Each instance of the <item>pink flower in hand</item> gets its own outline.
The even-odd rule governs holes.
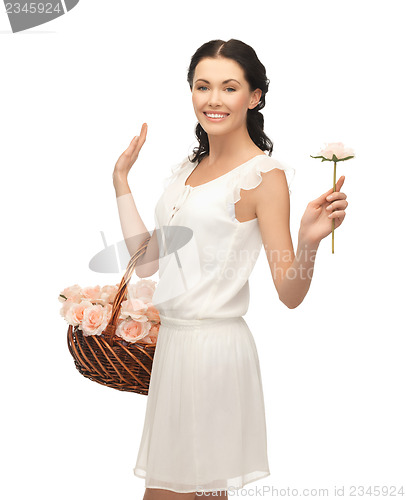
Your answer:
[[[311,156],[314,158],[318,158],[322,157],[326,160],[330,160],[334,161],[334,156],[335,154],[336,159],[335,161],[340,160],[349,159],[349,157],[354,157],[354,150],[350,148],[344,146],[343,142],[334,142],[332,143],[328,143],[318,154],[318,156]]]
[[[330,161],[334,162],[333,179],[333,189],[331,194],[330,192],[323,194],[320,198],[321,202],[315,200],[310,204],[306,210],[306,218],[310,220],[313,219],[313,223],[309,224],[310,232],[315,234],[314,238],[317,240],[325,237],[327,217],[331,218],[332,248],[332,253],[334,253],[334,232],[336,221],[340,225],[344,219],[345,215],[344,210],[348,204],[345,193],[340,192],[338,197],[337,191],[341,191],[340,190],[344,181],[344,176],[341,176],[338,182],[340,187],[336,189],[336,173],[337,163],[341,161],[345,161],[355,157],[353,149],[344,146],[343,142],[334,142],[326,145],[317,156],[309,155],[313,158],[321,158],[323,163],[325,161]],[[316,206],[323,207],[323,210],[317,214],[314,210]],[[335,214],[336,210],[340,212]]]

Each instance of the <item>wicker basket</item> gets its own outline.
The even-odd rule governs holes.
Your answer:
[[[148,391],[156,343],[150,344],[141,341],[133,343],[126,341],[115,335],[116,326],[120,312],[121,304],[126,295],[128,285],[138,260],[145,252],[151,237],[148,237],[130,260],[125,273],[121,281],[113,303],[111,318],[104,331],[99,336],[85,336],[78,326],[69,326],[67,336],[69,350],[74,359],[76,368],[83,376],[100,384],[122,391],[132,392],[147,395]]]

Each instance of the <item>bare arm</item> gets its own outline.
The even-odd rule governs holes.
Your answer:
[[[303,215],[299,229],[297,250],[295,255],[292,243],[289,226],[290,212],[290,203],[287,183],[284,172],[278,168],[263,174],[263,181],[256,189],[256,211],[260,227],[262,238],[274,283],[280,299],[290,310],[301,304],[307,294],[310,287],[314,271],[314,264],[320,241],[331,233],[332,218],[327,218],[331,212],[334,219],[336,228],[340,226],[345,216],[345,209],[348,205],[345,193],[340,192],[344,179],[343,175],[336,184],[336,193],[331,189],[309,203]],[[329,195],[333,196],[330,202],[326,200]]]
[[[307,206],[301,220],[298,238],[298,247],[294,261],[282,283],[279,290],[280,296],[285,297],[284,303],[294,304],[287,307],[297,307],[303,300],[307,293],[310,286],[314,270],[314,263],[320,241],[332,232],[332,221],[334,220],[336,230],[341,225],[346,215],[345,210],[348,205],[346,194],[340,191],[345,179],[342,175],[337,182],[335,188],[330,189],[317,198],[311,201]]]
[[[299,231],[297,250],[293,260],[279,286],[278,292],[281,301],[289,308],[295,308],[302,303],[309,290],[314,271],[314,264],[319,244],[307,241],[306,238],[301,236],[301,232]]]
[[[285,174],[281,169],[276,168],[266,173],[262,173],[262,183],[254,190],[256,197],[256,210],[262,239],[274,284],[280,300],[289,308],[294,308],[303,300],[309,288],[312,274],[311,270],[305,273],[304,279],[300,277],[297,268],[303,269],[303,265],[312,267],[314,263],[304,262],[303,253],[297,254],[302,257],[295,256],[290,230],[290,203],[288,187]]]
[[[146,124],[143,124],[140,136],[135,136],[126,150],[120,157],[116,164],[113,174],[113,182],[116,193],[116,199],[122,231],[130,256],[132,256],[149,236],[149,233],[139,214],[132,194],[128,184],[128,173],[138,156],[140,149],[145,141],[147,128]],[[156,230],[154,230],[145,253],[138,261],[135,271],[139,278],[149,277],[157,272],[159,268],[159,249],[156,234]]]

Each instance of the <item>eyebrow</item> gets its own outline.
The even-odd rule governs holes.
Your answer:
[[[235,79],[229,79],[222,82],[224,84],[230,83],[228,82],[234,81],[238,83],[240,85],[241,85],[240,82],[239,82]],[[197,79],[195,83],[199,82],[197,81],[202,81],[209,84],[210,82],[204,79]]]

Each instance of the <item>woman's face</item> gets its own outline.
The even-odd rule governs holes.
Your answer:
[[[207,134],[220,135],[229,133],[242,127],[246,127],[247,108],[255,108],[262,94],[260,88],[250,93],[249,83],[245,80],[243,70],[233,59],[223,58],[204,58],[196,65],[192,89],[192,102],[197,119]],[[206,116],[213,113],[223,115],[219,118]]]

